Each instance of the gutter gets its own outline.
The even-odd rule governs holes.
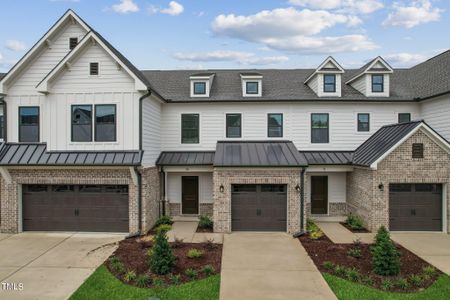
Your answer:
[[[304,194],[304,189],[305,179],[304,181],[305,176],[306,168],[303,168],[300,175],[300,231],[293,234],[293,238],[297,238],[305,234],[306,232],[304,226],[304,207],[305,207],[304,203],[305,199]]]

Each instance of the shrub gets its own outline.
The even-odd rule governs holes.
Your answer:
[[[150,259],[150,267],[153,272],[160,275],[164,275],[171,272],[175,264],[175,258],[170,247],[165,231],[162,230],[157,233],[154,245],[149,253]]]
[[[324,236],[324,234],[314,221],[315,220],[309,219],[307,219],[307,230],[309,233],[309,237],[314,240],[320,239],[320,238]]]
[[[359,281],[360,277],[360,273],[354,268],[347,268],[345,271],[345,276],[348,280],[356,282]]]
[[[157,288],[160,288],[164,286],[164,282],[163,279],[159,278],[154,278],[153,281],[153,286]]]
[[[315,231],[320,228],[318,227],[313,219],[308,218],[307,221],[307,231]]]
[[[170,282],[175,285],[177,285],[181,283],[181,278],[179,274],[176,275],[170,274],[169,277]]]
[[[172,225],[173,223],[173,221],[171,217],[169,216],[161,216],[157,221],[156,220],[155,227],[159,227],[159,226],[164,224],[167,225]]]
[[[174,237],[174,240],[172,244],[172,248],[181,248],[183,245],[184,239],[180,238]]]
[[[156,229],[156,232],[157,234],[162,231],[167,232],[171,230],[172,228],[172,226],[167,224],[163,224],[159,225]]]
[[[200,215],[199,217],[199,221],[198,226],[201,228],[208,229],[213,228],[213,221],[208,217],[210,216],[204,215]]]
[[[361,249],[357,248],[350,248],[347,253],[350,256],[356,258],[360,258],[362,255]]]
[[[423,282],[423,278],[421,276],[413,274],[409,277],[409,281],[412,285],[418,287],[416,286],[421,286]]]
[[[320,238],[324,236],[324,234],[320,229],[316,231],[310,232],[309,237],[314,240],[320,239]]]
[[[346,268],[342,266],[338,265],[336,265],[334,270],[337,275],[341,276],[345,276],[346,274]]]
[[[111,264],[115,263],[120,262],[119,258],[115,256],[111,256],[109,260]]]
[[[390,238],[389,233],[383,225],[379,229],[375,238],[375,242],[372,248],[373,262],[374,271],[376,274],[385,276],[396,275],[400,272],[400,255],[394,244]]]
[[[189,268],[185,270],[185,271],[186,277],[187,275],[190,279],[194,279],[198,276],[198,272],[196,270]]]
[[[409,284],[407,280],[408,279],[401,278],[400,280],[399,278],[395,284],[398,288],[405,290],[409,288],[410,285]]]
[[[202,269],[202,270],[205,274],[209,276],[209,275],[213,275],[215,272],[215,268],[211,265],[205,265]]]
[[[334,268],[334,264],[333,263],[329,261],[325,261],[323,264],[323,266],[325,269],[332,270]]]
[[[344,222],[354,230],[359,230],[364,229],[364,222],[362,218],[360,216],[354,215],[350,213],[347,217],[346,221]]]
[[[148,286],[151,282],[150,276],[146,274],[142,274],[142,275],[137,276],[136,281],[136,285],[139,287],[144,287]]]
[[[203,251],[202,251],[194,248],[190,248],[192,249],[189,249],[186,256],[189,258],[193,259],[194,258],[199,258],[203,256]]]
[[[126,272],[124,271],[126,271],[124,266],[123,263],[118,260],[116,261],[115,259],[115,261],[110,263],[112,269],[119,274],[122,274]]]
[[[427,266],[422,269],[424,275],[428,276],[429,277],[434,275],[436,271],[437,270],[433,267],[431,266]]]
[[[368,277],[364,277],[362,280],[362,284],[363,283],[369,286],[373,286],[374,284],[374,280],[370,277],[366,276]]]
[[[135,272],[136,271],[129,270],[131,271],[126,272],[123,278],[125,282],[130,282],[135,280],[137,276]]]
[[[393,284],[391,280],[387,279],[386,279],[382,281],[381,286],[382,289],[387,291],[388,290],[392,289],[393,288]]]

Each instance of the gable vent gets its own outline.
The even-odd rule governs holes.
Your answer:
[[[424,158],[424,147],[422,143],[413,143],[412,146],[412,158]]]
[[[99,65],[96,61],[95,63],[90,63],[90,75],[99,75]]]
[[[70,38],[69,41],[69,49],[71,50],[75,48],[77,46],[78,42],[78,38],[74,37],[76,38]]]

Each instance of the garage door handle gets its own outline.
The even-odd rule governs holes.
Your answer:
[[[256,215],[259,216],[261,216],[261,209],[257,209],[256,211]]]
[[[415,216],[416,214],[416,210],[415,209],[411,209],[411,215]]]
[[[77,216],[79,216],[79,209],[75,209],[74,211],[74,215]]]

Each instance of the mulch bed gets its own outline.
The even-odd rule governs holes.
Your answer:
[[[383,281],[389,278],[393,283],[402,278],[407,279],[412,275],[423,275],[423,268],[431,265],[426,262],[408,250],[397,244],[395,245],[401,254],[401,267],[400,274],[396,276],[381,276],[374,273],[372,265],[371,245],[361,243],[357,245],[361,250],[361,258],[355,258],[348,255],[349,249],[356,247],[356,244],[335,244],[325,235],[316,241],[311,239],[306,235],[299,238],[300,241],[317,267],[322,272],[326,272],[343,278],[332,269],[331,270],[324,267],[324,262],[331,262],[335,265],[344,266],[348,268],[355,268],[361,275],[363,279],[370,278],[373,282],[367,285],[380,289]],[[437,268],[435,273],[427,278],[425,277],[422,283],[418,286],[411,285],[406,289],[402,289],[398,287],[394,287],[388,291],[405,292],[411,292],[421,290],[430,286],[442,274]]]
[[[341,226],[342,225],[350,231],[354,233],[370,233],[370,231],[365,228],[359,229],[355,229],[351,228],[348,224],[344,222],[340,222]]]
[[[198,226],[196,232],[201,233],[213,233],[213,229],[212,227],[208,228],[202,228]]]
[[[200,270],[206,265],[212,265],[215,270],[215,274],[220,274],[221,266],[222,248],[222,244],[204,243],[170,243],[173,253],[176,258],[176,264],[171,274],[176,275],[180,274],[180,283],[188,282],[194,280],[185,275],[185,271],[190,268],[198,271],[198,275],[195,280],[202,279],[209,276]],[[127,271],[134,270],[138,276],[142,274],[148,274],[153,280],[157,278],[161,279],[166,285],[170,285],[171,283],[169,274],[162,276],[152,273],[149,267],[149,259],[147,253],[152,246],[152,242],[141,237],[137,237],[124,240],[119,243],[119,246],[112,255],[118,258],[123,264]],[[134,285],[134,282],[128,283],[123,280],[123,274],[119,274],[110,266],[110,260],[106,260],[105,264],[109,270],[113,275],[124,283]],[[203,251],[203,256],[199,258],[187,258],[186,253],[193,248]]]

